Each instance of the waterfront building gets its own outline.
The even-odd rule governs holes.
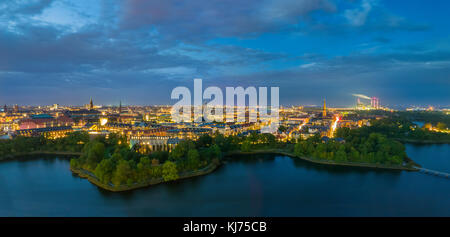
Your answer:
[[[159,151],[170,151],[182,140],[178,138],[172,138],[168,136],[131,136],[129,142],[131,147],[133,147],[139,152],[143,154],[152,153],[150,152]]]

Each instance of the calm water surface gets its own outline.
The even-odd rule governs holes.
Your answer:
[[[0,216],[450,216],[450,179],[435,177],[415,172],[393,171],[380,171],[361,168],[335,167],[316,165],[282,156],[259,155],[237,157],[230,160],[218,170],[210,175],[164,184],[124,193],[113,193],[101,190],[85,180],[70,174],[68,160],[53,158],[40,158],[15,161],[0,162]],[[407,152],[410,157],[427,168],[450,172],[450,145],[433,145],[421,146],[407,145]]]

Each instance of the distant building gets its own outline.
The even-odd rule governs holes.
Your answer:
[[[94,108],[93,101],[91,97],[89,105],[89,110],[93,110]]]
[[[19,122],[19,130],[30,129],[46,128],[50,127],[71,126],[72,126],[74,122],[71,118],[66,116],[62,116],[55,118],[47,114],[39,114],[37,115],[32,115],[31,118],[24,119]]]
[[[47,138],[52,139],[64,137],[67,135],[65,134],[72,132],[73,130],[71,126],[60,126],[58,127],[53,127],[39,128],[31,129],[17,130],[16,129],[15,134],[19,136],[32,137],[36,137],[43,136]]]
[[[182,140],[178,138],[173,138],[166,136],[131,136],[130,139],[130,146],[132,147],[136,147],[137,151],[141,153],[150,153],[156,151],[170,151]]]

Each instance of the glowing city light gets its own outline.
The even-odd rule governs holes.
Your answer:
[[[100,118],[100,125],[103,126],[108,122],[108,119],[106,118]]]
[[[334,137],[334,134],[337,127],[338,122],[340,121],[340,117],[338,115],[337,117],[336,115],[335,120],[333,123],[331,132],[330,136],[333,137]]]

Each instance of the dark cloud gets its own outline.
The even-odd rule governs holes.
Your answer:
[[[214,37],[249,36],[266,32],[277,31],[287,27],[291,27],[311,12],[321,10],[330,12],[335,10],[335,6],[330,2],[326,0],[305,0],[301,1],[293,0],[267,0],[263,1],[259,0],[252,0],[242,1],[234,0],[230,1],[212,0],[200,0],[185,2],[176,0],[154,1],[126,0],[123,6],[123,14],[121,18],[121,26],[126,29],[147,28],[155,28],[161,35],[172,40],[195,41],[209,39]]]
[[[6,15],[13,16],[18,14],[21,15],[34,15],[42,13],[43,10],[51,5],[54,1],[55,0],[27,0],[29,1],[23,0],[15,0],[11,1],[3,1],[0,5],[1,12],[0,15]]]
[[[130,97],[130,103],[168,103],[171,88],[181,85],[190,85],[193,78],[204,78],[206,84],[227,86],[281,86],[282,98],[286,103],[313,103],[320,100],[325,95],[338,104],[349,103],[351,93],[375,94],[388,101],[390,95],[400,95],[411,98],[411,94],[429,93],[431,99],[441,98],[448,101],[450,58],[450,51],[445,48],[435,48],[425,44],[397,45],[393,33],[432,30],[428,25],[415,23],[391,13],[374,1],[302,0],[261,0],[233,1],[214,0],[174,1],[102,0],[98,21],[74,29],[66,25],[51,24],[32,18],[52,6],[53,0],[36,1],[8,1],[0,3],[0,100],[14,101],[25,104],[36,95],[41,95],[37,103],[56,103],[58,99],[65,103],[84,103],[86,98],[96,94],[99,102],[109,103],[119,97]],[[265,35],[278,35],[278,39],[293,37],[300,39],[318,34],[331,41],[326,43],[331,53],[322,51],[309,53],[286,50],[269,50],[249,44],[210,42],[218,38],[227,38],[253,40]],[[367,38],[367,47],[383,46],[390,49],[380,52],[353,48],[348,45],[346,50],[335,49],[329,45],[341,46],[342,41],[331,42],[335,39],[349,39],[354,38]],[[266,44],[283,44],[274,40]]]

